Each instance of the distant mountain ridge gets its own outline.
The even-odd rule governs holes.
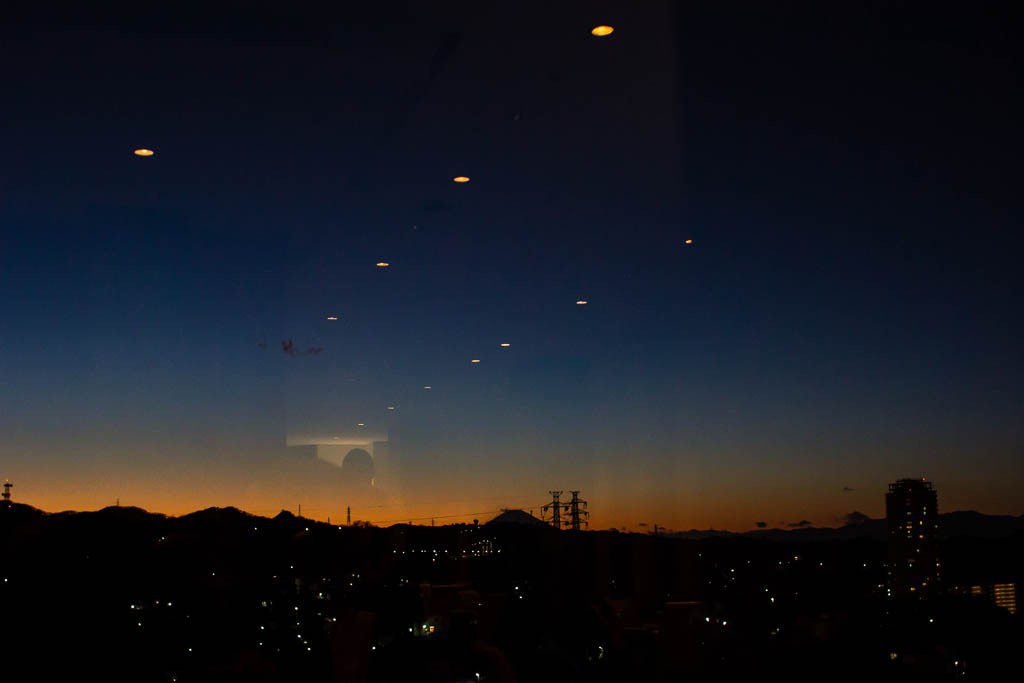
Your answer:
[[[233,507],[213,507],[174,517],[130,506],[110,507],[92,511],[65,511],[49,513],[22,503],[14,503],[1,511],[8,521],[22,523],[48,519],[114,519],[139,523],[149,520],[182,523],[188,526],[218,525],[225,530],[260,520],[288,526],[320,525],[325,523],[298,517],[284,509],[272,519],[250,514]],[[776,528],[736,532],[715,529],[661,532],[664,536],[682,539],[745,538],[772,541],[827,541],[865,539],[881,541],[886,539],[886,521],[853,513],[849,516],[857,521],[837,527],[802,526],[788,529]],[[993,515],[967,510],[944,513],[939,515],[939,537],[943,539],[964,538],[997,539],[1024,533],[1024,515]],[[521,510],[509,509],[486,523],[497,525],[517,525],[548,528],[546,523]]]
[[[507,509],[486,523],[487,525],[504,524],[515,524],[531,526],[549,527],[547,523],[520,509]]]
[[[741,537],[771,540],[790,540],[794,541],[867,539],[885,540],[887,532],[886,520],[866,518],[837,527],[825,527],[805,526],[789,529],[760,529],[743,532],[733,532],[721,530],[692,530],[669,533],[672,537],[698,539],[722,537]],[[968,510],[939,514],[939,537],[944,539],[963,537],[986,538],[1001,538],[1024,532],[1024,515],[990,515]]]

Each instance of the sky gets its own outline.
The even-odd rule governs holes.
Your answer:
[[[509,506],[537,510],[553,490],[581,490],[595,528],[749,528],[806,521],[833,526],[854,509],[879,517],[889,480],[926,475],[939,491],[940,508],[1024,514],[1021,174],[1019,11],[1010,4],[978,3],[953,9],[916,3],[652,2],[476,3],[177,3],[163,7],[47,3],[6,11],[0,23],[4,163],[0,170],[0,476],[15,482],[14,498],[48,510],[100,508],[116,501],[174,515],[218,504],[271,515],[281,509],[379,522],[484,519]],[[371,487],[325,453],[372,442],[377,473]]]

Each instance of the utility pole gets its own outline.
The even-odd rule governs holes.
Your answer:
[[[572,497],[568,505],[568,509],[570,518],[569,523],[569,528],[573,530],[578,531],[588,526],[589,514],[587,510],[587,501],[579,497],[580,490],[570,491]]]
[[[347,526],[351,526],[351,507],[347,505],[346,512],[346,524]]]

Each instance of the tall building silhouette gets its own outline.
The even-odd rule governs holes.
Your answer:
[[[931,483],[922,479],[902,479],[890,484],[886,499],[886,509],[888,526],[889,592],[890,597],[923,596],[934,591],[940,577],[940,565],[937,540],[938,522],[937,494]]]

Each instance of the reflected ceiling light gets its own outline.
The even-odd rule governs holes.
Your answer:
[[[470,178],[466,176],[457,176],[453,178],[453,181],[457,183],[468,183],[470,180]]]
[[[587,300],[581,300],[583,299],[575,301],[576,305],[580,305],[581,306],[589,304]]]
[[[482,362],[478,359],[473,359],[472,358],[471,363],[479,363]]]
[[[138,148],[140,149],[135,149],[133,153],[138,156],[144,157],[148,157],[152,156],[156,153],[152,150],[144,148]]]
[[[602,37],[607,36],[613,33],[614,29],[612,26],[602,25],[593,28],[591,32],[593,36]]]
[[[380,268],[384,268],[389,267],[390,263],[385,261],[381,261],[376,263],[376,266]]]
[[[357,423],[356,427],[364,427],[365,425],[365,423]]]
[[[430,386],[424,386],[423,389],[425,390],[429,390],[433,388]]]
[[[393,411],[397,408],[395,406],[391,405],[392,406],[387,406],[387,410]]]
[[[511,346],[510,343],[504,342],[500,344],[501,347],[506,348]]]
[[[326,320],[331,321],[336,321],[339,319],[338,316],[334,315],[330,315],[326,317]]]
[[[686,239],[685,242],[686,245],[690,245],[693,244],[693,240],[691,239]]]

